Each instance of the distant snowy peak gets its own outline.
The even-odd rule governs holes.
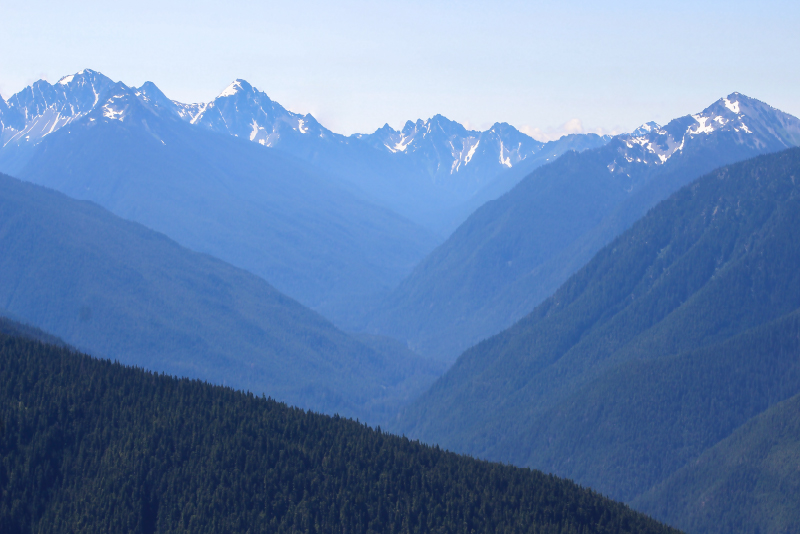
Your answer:
[[[313,116],[292,113],[244,80],[237,79],[221,92],[215,100],[207,104],[179,105],[181,116],[192,123],[212,130],[244,138],[266,146],[274,146],[283,136],[297,134],[325,138],[335,135],[320,125]]]
[[[368,142],[377,148],[383,148],[393,153],[403,152],[409,154],[413,153],[418,150],[424,150],[428,144],[433,143],[444,138],[451,140],[458,140],[459,145],[465,144],[470,145],[475,143],[481,133],[468,131],[460,124],[440,115],[436,115],[425,121],[419,119],[415,122],[408,120],[401,131],[394,131],[388,124],[371,135],[359,135],[358,137]],[[453,149],[455,153],[459,149]]]
[[[36,143],[46,136],[87,114],[98,104],[113,83],[110,79],[98,72],[86,69],[75,74],[64,77],[53,85],[44,80],[40,80],[11,97],[7,104],[15,116],[13,123],[6,124],[14,131],[4,128],[3,145],[11,143]]]
[[[453,175],[480,166],[481,170],[509,168],[542,148],[542,144],[505,123],[497,123],[485,132],[468,130],[462,125],[441,115],[436,115],[428,120],[407,121],[402,130],[394,130],[387,124],[372,134],[360,134],[355,136],[376,148],[416,160],[419,165],[426,166],[431,174],[436,175],[448,174]]]
[[[800,144],[800,120],[765,103],[738,93],[732,93],[726,97],[722,98],[707,108],[701,113],[693,116],[700,124],[693,133],[711,133],[717,131],[724,131],[742,133],[743,142],[756,142],[760,139],[774,141],[782,144],[786,148]]]
[[[419,119],[415,122],[407,121],[402,130],[398,131],[393,130],[388,124],[371,135],[359,135],[358,137],[366,141],[377,148],[382,148],[393,153],[403,152],[409,154],[426,149],[428,144],[435,143],[445,137],[448,141],[456,141],[457,147],[453,147],[452,155],[464,150],[468,150],[478,141],[479,132],[469,132],[463,126],[440,115],[437,115],[426,121]]]
[[[630,134],[618,135],[614,141],[618,146],[618,157],[607,166],[612,172],[629,174],[633,166],[662,165],[675,155],[684,151],[687,146],[711,142],[722,134],[733,143],[759,149],[770,147],[776,150],[800,145],[800,120],[757,100],[735,92],[720,99],[699,113],[675,119],[663,127],[654,122],[643,125]]]
[[[691,116],[697,122],[686,131],[690,135],[711,134],[718,131],[728,131],[741,132],[746,135],[754,133],[748,126],[748,122],[752,124],[759,119],[757,115],[753,113],[755,107],[747,100],[752,100],[737,93],[733,93],[727,97],[722,98],[700,113]],[[760,102],[753,100],[752,104],[759,108]]]
[[[51,134],[68,126],[78,124],[92,125],[111,122],[124,123],[140,120],[156,139],[161,139],[156,131],[161,123],[155,118],[163,118],[173,121],[180,121],[180,109],[150,81],[138,88],[131,88],[120,82],[114,82],[98,72],[86,69],[75,74],[64,77],[54,84],[41,80],[24,89],[12,97],[5,107],[0,106],[1,139],[4,147],[12,144],[34,146]]]

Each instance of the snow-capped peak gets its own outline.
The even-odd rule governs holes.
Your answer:
[[[192,124],[219,132],[224,132],[269,147],[273,146],[287,135],[299,134],[316,138],[327,138],[334,134],[324,128],[309,114],[303,115],[291,112],[242,79],[238,79],[233,82],[212,101],[207,104],[198,104],[188,105],[176,103],[179,115]]]
[[[753,130],[747,122],[762,120],[762,111],[772,110],[772,112],[778,111],[758,101],[735,92],[722,98],[701,112],[692,116],[698,123],[691,127],[688,132],[692,135],[709,134],[720,130],[733,131],[739,133],[752,134]]]
[[[4,145],[11,143],[37,143],[43,138],[85,115],[97,106],[105,92],[113,85],[112,81],[98,72],[85,69],[74,74],[63,77],[53,85],[44,80],[40,80],[12,96],[8,101],[8,106],[13,109],[13,131],[4,131]]]
[[[719,135],[724,135],[733,143],[760,150],[768,146],[778,149],[800,145],[800,120],[747,96],[735,92],[718,100],[699,113],[679,118],[662,127],[652,123],[640,127],[630,134],[623,134],[616,137],[619,155],[608,167],[611,172],[628,174],[635,165],[664,164],[673,156],[683,151],[686,146],[701,144]]]
[[[238,93],[241,91],[248,91],[252,88],[249,83],[241,79],[237,79],[233,82],[220,93],[217,98],[222,98],[236,95]]]

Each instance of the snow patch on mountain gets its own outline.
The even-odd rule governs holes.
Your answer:
[[[738,101],[732,102],[731,102],[727,97],[723,99],[724,101],[725,106],[734,113],[739,114],[739,105]]]
[[[477,140],[474,145],[471,146],[464,161],[464,165],[468,164],[474,155],[480,143],[480,140]]]
[[[709,121],[710,117],[704,117],[701,115],[693,115],[692,117],[696,120],[698,124],[694,128],[689,130],[688,133],[695,135],[700,134],[706,134],[711,133],[715,131],[713,125],[708,125],[705,123]]]
[[[393,149],[389,148],[394,152],[403,152],[407,149],[413,138],[405,138],[405,136],[402,136],[401,140],[396,143]],[[389,145],[384,145],[387,146]]]
[[[124,121],[125,115],[125,110],[113,106],[113,100],[112,102],[103,106],[103,116],[110,119],[115,120]]]
[[[508,156],[504,157],[504,144],[502,140],[500,140],[499,159],[501,164],[506,166],[510,168],[514,165],[512,165],[510,156]]]

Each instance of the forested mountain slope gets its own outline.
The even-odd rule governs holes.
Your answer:
[[[622,500],[630,501],[682,468],[692,464],[702,452],[725,438],[740,426],[772,405],[800,392],[800,311],[747,331],[726,341],[670,357],[632,360],[603,374],[537,418],[528,429],[527,452],[516,461],[523,465],[541,466],[549,471],[576,478],[584,484]]]
[[[685,187],[660,204],[600,252],[553,295],[512,328],[469,349],[429,391],[407,409],[396,429],[431,443],[493,459],[544,469],[599,489],[615,498],[631,501],[693,461],[756,414],[800,392],[800,200],[800,149],[796,148],[722,168]]]
[[[61,191],[73,198],[91,200],[120,216],[162,232],[191,249],[211,254],[260,276],[285,293],[342,324],[355,307],[391,290],[439,240],[431,233],[388,210],[362,200],[310,166],[284,154],[226,134],[217,134],[186,124],[152,86],[145,95],[120,83],[109,87],[92,110],[40,140],[26,166],[14,176]]]
[[[211,257],[185,249],[163,235],[117,217],[91,202],[71,200],[62,194],[0,174],[0,309],[62,338],[65,342],[99,356],[111,357],[125,363],[268,394],[303,407],[361,417],[375,423],[396,412],[399,403],[409,399],[438,376],[439,368],[409,353],[388,355],[368,348],[343,333],[318,314],[282,294],[259,277]]]
[[[635,133],[616,136],[608,145],[578,154],[570,152],[553,163],[537,169],[504,196],[481,207],[419,265],[370,316],[365,331],[404,340],[417,352],[450,361],[471,345],[510,326],[535,308],[605,245],[645,214],[650,207],[691,181],[721,165],[800,144],[800,120],[736,92],[716,102],[701,113],[676,119],[665,126],[647,125]]]
[[[540,472],[478,461],[373,430],[353,421],[306,412],[267,399],[193,381],[176,379],[98,360],[39,342],[0,335],[0,530],[5,533],[32,532],[291,532],[358,533],[381,532],[489,532],[643,534],[677,532],[576,484]]]
[[[800,523],[800,394],[774,406],[746,423],[727,438],[708,450],[695,461],[674,474],[666,481],[635,501],[636,507],[669,519],[689,532],[700,534],[739,532],[749,534],[759,534],[793,532]]]

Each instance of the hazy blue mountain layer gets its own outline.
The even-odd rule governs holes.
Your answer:
[[[687,466],[758,413],[800,392],[800,182],[800,149],[796,148],[721,168],[680,189],[602,250],[541,305],[514,326],[466,351],[449,371],[405,411],[395,430],[454,450],[549,471],[595,488],[609,496],[630,502]]]
[[[91,202],[73,200],[48,189],[0,175],[0,308],[90,353],[154,370],[206,380],[269,395],[306,408],[355,416],[377,423],[396,414],[400,403],[408,401],[438,376],[440,368],[408,353],[374,351],[343,333],[318,314],[282,294],[260,278],[212,257],[185,249],[163,235],[117,217]]]
[[[657,203],[687,183],[721,165],[800,144],[800,120],[735,92],[698,114],[675,119],[663,128],[651,123],[631,134],[619,135],[601,148],[568,154],[535,171],[498,200],[484,204],[416,268],[381,305],[367,316],[365,331],[406,341],[415,351],[450,362],[468,347],[508,327],[531,311],[604,246]]]
[[[146,95],[117,83],[99,97],[100,103],[84,116],[42,139],[33,150],[35,155],[18,174],[20,178],[59,190],[74,198],[92,200],[120,216],[144,224],[199,252],[206,252],[263,277],[281,291],[341,323],[376,296],[387,293],[438,241],[431,233],[392,212],[359,199],[303,163],[278,152],[229,136],[208,132],[185,123],[151,86]]]
[[[267,399],[185,379],[181,380],[125,367],[33,341],[0,335],[0,528],[5,533],[40,531],[55,532],[299,532],[350,533],[439,532],[452,533],[493,532],[563,534],[674,534],[678,532],[576,484],[538,472],[474,460],[365,427],[353,421],[310,413]]]

